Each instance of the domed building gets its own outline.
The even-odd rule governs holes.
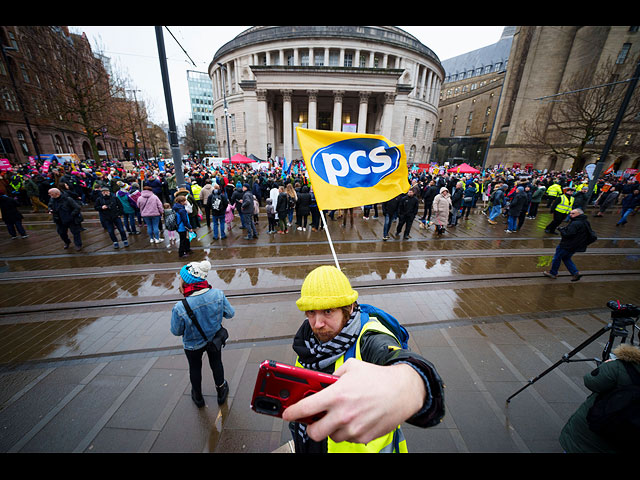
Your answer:
[[[436,54],[413,36],[399,28],[388,26],[256,26],[246,30],[217,50],[207,71],[213,83],[214,99],[213,112],[216,123],[219,156],[224,157],[238,153],[264,158],[284,157],[290,160],[302,159],[295,132],[296,126],[314,129],[379,134],[398,144],[404,144],[409,164],[428,162],[438,113],[437,109],[444,70]],[[225,100],[228,110],[228,137],[225,119]]]

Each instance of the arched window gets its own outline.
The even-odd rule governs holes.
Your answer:
[[[62,140],[59,135],[55,135],[54,140],[55,145],[55,149],[56,153],[64,153],[64,149],[63,145]]]

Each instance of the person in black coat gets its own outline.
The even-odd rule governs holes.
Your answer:
[[[419,201],[415,194],[413,189],[409,189],[406,195],[401,198],[398,205],[398,224],[396,230],[396,236],[400,235],[403,227],[405,227],[403,239],[410,239],[410,232],[413,221],[418,212],[419,205]]]
[[[549,271],[544,271],[543,274],[548,277],[553,279],[557,278],[559,266],[563,262],[572,276],[572,281],[580,280],[581,276],[576,265],[572,262],[572,256],[577,252],[582,252],[586,251],[588,245],[594,241],[595,237],[587,217],[581,209],[572,209],[569,215],[570,217],[569,224],[565,227],[557,228],[561,235],[561,241],[557,248]]]
[[[404,194],[400,194],[395,197],[387,201],[382,204],[382,211],[385,218],[383,229],[383,239],[384,241],[388,240],[389,236],[389,232],[392,221],[397,217],[398,209],[398,205],[400,200]]]
[[[0,197],[0,211],[2,215],[2,218],[12,239],[17,239],[16,229],[23,239],[29,237],[22,225],[23,216],[18,209],[19,204],[16,199],[5,194],[1,194]]]
[[[458,217],[458,213],[461,207],[463,199],[464,190],[464,186],[462,182],[458,182],[455,187],[451,196],[451,201],[452,207],[450,216],[449,227],[453,227],[457,225]]]
[[[106,229],[113,243],[114,249],[119,249],[119,244],[115,232],[116,227],[121,235],[124,247],[128,247],[128,241],[121,217],[124,213],[122,205],[115,195],[112,195],[109,188],[105,187],[101,191],[102,195],[96,198],[94,207],[99,213],[100,219],[102,224]]]
[[[74,200],[62,192],[57,188],[52,188],[48,191],[50,198],[48,205],[49,213],[51,214],[56,227],[57,232],[64,243],[64,248],[68,249],[71,242],[68,236],[68,231],[71,231],[76,250],[80,250],[82,246],[81,232],[82,228],[81,224],[82,220],[80,205]]]
[[[277,202],[275,208],[278,218],[278,233],[283,234],[288,232],[287,225],[288,196],[285,191],[284,186],[279,186],[279,193],[277,198]]]
[[[428,187],[424,190],[423,195],[424,209],[424,213],[420,220],[423,224],[426,222],[430,221],[432,209],[433,200],[439,192],[439,188],[436,186],[436,182],[432,180],[429,183]]]
[[[297,230],[306,231],[308,216],[311,212],[310,207],[311,200],[311,196],[309,192],[309,187],[305,185],[301,187],[300,191],[297,195],[296,210],[296,218]]]

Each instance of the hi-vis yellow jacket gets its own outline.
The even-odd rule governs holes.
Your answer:
[[[408,452],[405,438],[399,425],[395,430],[387,434],[377,438],[366,444],[353,443],[349,442],[335,442],[329,437],[327,443],[328,449],[328,453],[406,453]],[[386,334],[396,338],[394,334],[372,316],[371,320],[364,325],[356,342],[355,359],[362,360],[360,344],[364,333],[371,330]],[[344,355],[335,362],[334,371],[338,369],[344,362]],[[297,358],[295,366],[302,367]]]

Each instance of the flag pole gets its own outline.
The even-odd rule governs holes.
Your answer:
[[[320,216],[321,216],[324,227],[328,240],[334,259],[336,266],[340,271],[341,269],[338,262],[338,261],[334,248],[329,232],[328,228],[323,211],[323,210],[319,208]]]

